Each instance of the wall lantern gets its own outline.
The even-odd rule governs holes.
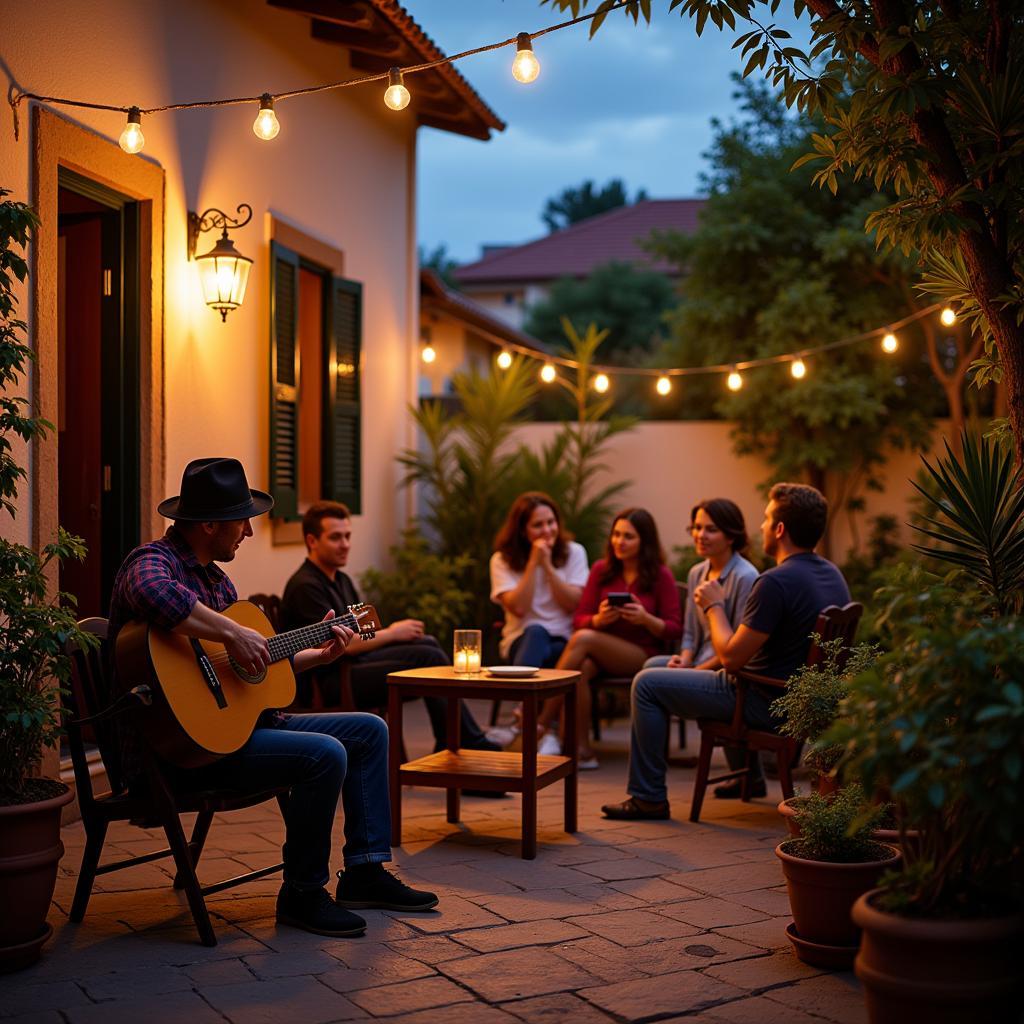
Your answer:
[[[226,321],[227,314],[241,305],[244,298],[249,272],[253,261],[239,253],[228,235],[228,226],[236,229],[245,226],[252,219],[253,211],[247,203],[237,206],[238,217],[233,218],[216,208],[209,208],[201,214],[188,211],[188,255],[198,264],[204,299],[208,306],[220,312],[222,320]],[[210,251],[200,256],[195,256],[200,234],[216,228],[222,229],[222,235]]]

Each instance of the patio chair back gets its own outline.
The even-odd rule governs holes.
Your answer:
[[[743,720],[747,695],[753,687],[763,694],[780,694],[786,689],[787,681],[742,671],[732,675],[736,690],[736,704],[732,720],[728,722],[705,719],[697,720],[702,737],[691,808],[690,821],[698,822],[707,785],[734,779],[740,779],[742,801],[749,800],[749,778],[761,751],[772,751],[776,755],[783,800],[794,796],[792,770],[802,747],[802,741],[770,732],[749,728]],[[848,657],[863,610],[862,604],[851,602],[843,607],[829,606],[820,612],[813,631],[823,642],[840,639],[844,653],[842,663]],[[709,779],[711,757],[715,746],[731,747],[744,752],[746,759],[745,767]],[[824,653],[820,643],[816,640],[811,643],[805,664],[816,665],[823,661]]]
[[[71,640],[66,649],[73,664],[67,701],[71,716],[67,723],[78,801],[87,838],[69,919],[74,922],[83,921],[96,876],[169,857],[175,861],[174,889],[184,889],[201,942],[210,947],[217,943],[205,902],[205,895],[280,871],[284,864],[278,863],[202,887],[195,872],[215,814],[250,807],[275,798],[284,812],[287,802],[288,786],[258,791],[217,790],[189,791],[171,785],[154,755],[140,743],[146,777],[137,792],[134,781],[130,790],[123,773],[116,719],[132,705],[117,705],[113,699],[107,644],[108,620],[94,617],[79,622],[79,628],[99,638],[99,647],[84,650]],[[109,824],[124,820],[143,828],[163,827],[168,843],[164,849],[100,865],[100,860]],[[87,759],[86,743],[95,738],[111,787],[109,792],[97,793]],[[186,840],[179,815],[190,811],[197,815],[190,839]],[[82,721],[95,716],[104,716],[93,722]]]

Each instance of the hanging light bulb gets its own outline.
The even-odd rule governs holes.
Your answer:
[[[389,85],[385,92],[384,97],[385,104],[392,110],[400,110],[408,106],[411,99],[410,93],[404,85],[402,71],[396,67],[389,70]]]
[[[507,370],[512,364],[512,355],[507,349],[503,349],[499,354],[496,361],[498,366],[503,370]]]
[[[131,106],[127,118],[127,123],[119,138],[119,147],[128,154],[135,154],[141,151],[145,143],[145,138],[141,128],[141,115],[139,107]]]
[[[540,72],[540,64],[533,50],[530,33],[522,32],[517,35],[517,52],[512,65],[512,74],[516,81],[525,84],[532,83],[538,76]]]
[[[658,378],[656,385],[656,390],[659,395],[666,396],[671,392],[672,386],[669,377],[665,376],[662,376]]]
[[[280,130],[280,124],[274,110],[274,104],[273,97],[268,93],[264,93],[260,98],[260,105],[259,112],[253,124],[253,130],[255,135],[262,140],[269,141],[275,138]]]
[[[545,383],[550,383],[554,381],[556,377],[556,371],[554,366],[550,363],[545,363],[540,372],[540,378]]]
[[[946,307],[941,311],[940,318],[941,323],[945,326],[952,326],[956,321],[956,315],[953,309],[949,307]]]
[[[790,371],[793,378],[798,380],[802,379],[806,376],[807,368],[802,359],[798,358],[790,364]]]
[[[594,388],[598,393],[603,394],[608,391],[610,384],[608,376],[603,373],[599,373],[594,379],[593,384]]]
[[[429,343],[421,349],[421,358],[424,363],[429,364],[433,363],[436,359],[436,350]]]
[[[742,388],[743,382],[741,374],[736,370],[729,373],[727,380],[728,389],[734,392],[738,391]]]
[[[881,344],[882,349],[885,353],[890,354],[895,353],[898,348],[898,340],[895,334],[891,333],[886,333],[882,339]]]

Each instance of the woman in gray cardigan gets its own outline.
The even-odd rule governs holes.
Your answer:
[[[721,667],[712,645],[706,612],[695,603],[694,595],[698,587],[707,580],[718,580],[725,592],[725,612],[734,629],[738,626],[750,591],[759,571],[741,554],[749,545],[743,514],[735,503],[726,498],[714,498],[699,503],[692,509],[690,528],[696,550],[705,559],[691,568],[687,582],[687,599],[684,611],[684,630],[680,653],[672,656],[648,659],[644,667],[716,669]]]
[[[742,512],[730,499],[716,498],[698,503],[692,510],[690,529],[697,552],[704,557],[688,574],[683,637],[680,651],[677,655],[652,657],[646,661],[643,670],[634,677],[633,691],[642,677],[646,683],[670,690],[686,676],[676,670],[688,668],[714,671],[722,667],[713,647],[706,612],[695,603],[694,595],[698,587],[707,580],[718,580],[724,591],[724,611],[734,629],[740,624],[747,598],[759,571],[742,554],[749,544]],[[649,783],[659,777],[664,779],[664,757],[667,716],[661,708],[652,708],[646,713],[659,716],[657,721],[634,722],[630,758],[630,782]],[[635,749],[637,733],[657,738],[656,749]],[[719,787],[715,795],[727,796],[726,787]],[[640,714],[634,705],[634,715]]]

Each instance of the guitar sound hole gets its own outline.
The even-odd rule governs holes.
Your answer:
[[[263,681],[267,675],[267,670],[265,666],[258,674],[253,674],[245,669],[234,659],[230,658],[229,660],[232,668],[236,675],[244,682],[251,684],[257,684]]]

